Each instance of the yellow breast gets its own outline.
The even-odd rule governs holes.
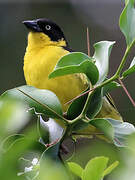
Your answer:
[[[49,44],[43,45],[42,42],[38,45],[33,44],[35,46],[32,46],[32,40],[30,45],[29,43],[30,39],[34,37],[31,34],[28,40],[28,46],[25,54],[24,61],[24,73],[27,84],[42,89],[46,89],[50,90],[56,94],[60,100],[62,104],[64,112],[68,108],[64,104],[78,95],[84,90],[86,89],[86,82],[85,84],[81,77],[80,78],[74,74],[72,75],[68,75],[52,79],[48,79],[48,75],[53,71],[56,64],[61,57],[69,52],[65,50],[61,47],[56,44]]]

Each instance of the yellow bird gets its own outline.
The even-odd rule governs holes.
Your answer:
[[[28,44],[24,58],[24,74],[27,84],[35,87],[41,89],[46,89],[50,90],[56,94],[62,104],[63,110],[66,111],[68,107],[64,104],[69,101],[78,95],[87,88],[87,80],[83,74],[74,74],[53,78],[55,79],[48,79],[49,74],[54,70],[55,66],[61,57],[71,52],[72,52],[62,31],[60,27],[55,23],[50,20],[46,19],[37,19],[35,20],[29,20],[23,22],[29,31],[28,38]],[[98,115],[99,118],[105,117],[117,119],[122,121],[122,119],[119,113],[111,103],[104,97],[102,109]]]

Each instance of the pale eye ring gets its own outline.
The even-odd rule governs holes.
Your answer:
[[[51,28],[51,26],[49,25],[47,25],[45,26],[46,30],[50,30]]]

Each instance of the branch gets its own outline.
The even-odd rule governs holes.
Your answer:
[[[66,103],[67,104],[68,104],[79,98],[84,95],[90,92],[96,90],[94,89],[100,88],[109,83],[115,80],[120,78],[120,74],[125,64],[127,58],[132,48],[135,44],[135,39],[128,48],[127,46],[127,48],[120,64],[115,74],[109,79],[108,79],[100,84],[89,90],[85,92],[80,95],[77,96],[71,100]],[[87,36],[87,43],[88,41],[88,35]],[[87,32],[88,33],[88,29]],[[89,47],[88,48],[89,50]]]
[[[124,55],[118,68],[115,74],[116,76],[120,77],[120,74],[124,66],[128,56],[132,48],[135,44],[135,38],[134,41],[129,45],[131,46],[127,47]]]
[[[87,28],[87,46],[88,52],[88,56],[90,56],[90,44],[89,31],[88,26]]]
[[[133,106],[135,107],[135,103],[133,99],[129,93],[127,89],[121,79],[120,78],[118,79],[122,87],[130,100]]]

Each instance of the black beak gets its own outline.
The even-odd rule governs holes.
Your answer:
[[[29,29],[32,31],[37,32],[42,32],[42,31],[38,24],[37,25],[37,21],[33,20],[29,20],[21,22]]]

